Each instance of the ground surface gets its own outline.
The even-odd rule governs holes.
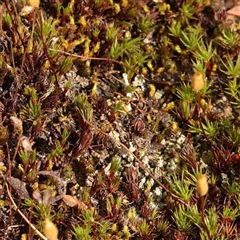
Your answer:
[[[0,9],[1,20],[0,25],[0,88],[0,239],[46,239],[41,233],[48,234],[44,225],[48,219],[58,228],[58,239],[239,239],[240,184],[240,128],[239,124],[240,90],[239,24],[237,2],[203,1],[148,1],[70,1],[42,0],[39,8],[30,8],[20,0],[14,5],[3,0]],[[205,205],[201,204],[201,192],[196,190],[197,181],[204,173],[207,177],[209,189]],[[227,10],[236,11],[231,15]],[[57,239],[53,235],[47,239]]]

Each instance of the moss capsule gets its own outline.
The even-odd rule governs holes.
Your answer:
[[[58,229],[52,221],[51,221],[47,218],[45,219],[44,230],[44,235],[50,240],[57,240],[58,238]]]
[[[38,8],[40,4],[40,0],[29,0],[28,3],[31,7],[35,7]]]
[[[208,185],[207,178],[205,174],[203,174],[198,178],[197,183],[197,190],[199,194],[201,197],[205,196],[208,192]]]
[[[191,80],[191,84],[194,91],[198,92],[200,90],[204,87],[204,77],[202,73],[198,72],[197,72],[195,73],[194,73]]]

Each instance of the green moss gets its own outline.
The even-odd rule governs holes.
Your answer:
[[[239,86],[240,58],[238,54],[239,36],[237,23],[231,26],[217,18],[221,11],[214,13],[215,7],[205,1],[196,0],[178,1],[98,1],[73,1],[54,2],[42,1],[39,8],[24,16],[20,16],[21,3],[14,8],[13,3],[5,3],[0,9],[0,15],[2,8],[0,74],[0,119],[1,167],[0,176],[2,200],[0,204],[10,212],[10,195],[33,225],[42,231],[45,216],[55,221],[62,239],[123,239],[142,238],[171,239],[175,238],[204,239],[236,239],[234,231],[239,232],[239,146],[240,142],[239,123]],[[57,202],[42,202],[46,188],[53,195],[59,192],[53,177],[39,176],[39,171],[47,171],[67,185],[67,193],[79,202],[72,209],[59,198]],[[206,172],[209,177],[209,192],[203,209],[198,209],[200,199],[196,190],[196,183],[199,175]],[[17,196],[18,187],[8,195],[6,188],[10,176],[25,185],[30,197],[24,203]],[[10,226],[19,226],[19,215],[11,214],[4,223],[10,238],[18,239],[22,236]],[[190,84],[194,72],[202,73],[205,83],[201,91],[195,92]],[[14,131],[10,116],[20,116],[23,123],[20,135]],[[26,152],[21,144],[22,136],[26,136],[34,149]],[[34,198],[31,192],[41,188],[40,197]],[[28,226],[21,222],[27,234],[31,236]],[[133,85],[133,79],[145,79]],[[118,142],[113,136],[113,131],[119,135]],[[74,88],[75,93],[72,97],[69,90]],[[156,185],[161,195],[157,195]]]

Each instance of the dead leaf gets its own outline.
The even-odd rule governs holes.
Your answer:
[[[63,198],[63,202],[64,200],[65,204],[71,207],[75,207],[76,206],[81,210],[87,210],[88,206],[87,208],[87,205],[80,201],[70,195],[64,195]]]
[[[71,207],[73,207],[77,206],[78,202],[78,200],[70,195],[64,195],[63,198],[63,202],[64,200],[65,204]]]
[[[33,12],[34,11],[34,7],[27,5],[25,6],[21,9],[20,16],[26,16]]]
[[[26,198],[30,198],[29,194],[23,182],[21,182],[18,178],[10,177],[6,179],[8,180],[7,181],[10,185],[17,193],[20,197],[22,199]]]
[[[78,209],[81,209],[79,210],[84,211],[88,209],[87,205],[84,203],[80,201],[78,201]]]
[[[228,14],[232,14],[232,15],[240,17],[240,5],[236,5],[238,6],[235,6],[227,11]]]

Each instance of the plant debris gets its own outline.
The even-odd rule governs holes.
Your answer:
[[[239,212],[240,206],[240,90],[240,58],[238,53],[240,49],[240,38],[239,1],[163,0],[120,1],[78,0],[4,1],[0,3],[0,214],[0,239],[12,240],[19,239],[145,239],[238,239],[240,230]]]

